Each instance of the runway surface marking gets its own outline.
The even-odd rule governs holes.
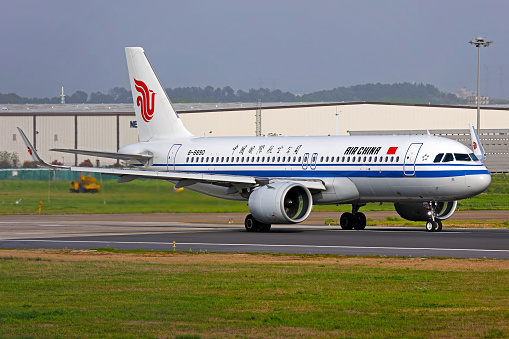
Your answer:
[[[177,242],[176,245],[186,245],[209,246],[233,246],[260,247],[274,248],[281,247],[312,248],[324,248],[347,249],[374,249],[397,250],[416,250],[439,251],[449,251],[458,252],[462,251],[483,252],[494,252],[509,253],[509,250],[495,249],[473,249],[455,248],[409,247],[398,247],[376,246],[358,246],[324,245],[302,245],[294,244],[296,245],[288,244],[250,244],[240,243],[236,244],[232,243],[191,243]],[[127,244],[158,245],[169,245],[173,246],[173,242],[133,242],[111,241],[86,241],[52,240],[34,239],[12,240],[6,239],[0,241],[15,242],[37,242],[60,243],[86,243],[109,244]]]

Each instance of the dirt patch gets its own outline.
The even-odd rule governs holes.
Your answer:
[[[84,250],[2,250],[0,252],[0,258],[23,258],[35,260],[78,261],[115,261],[139,263],[182,264],[228,265],[233,264],[292,264],[356,266],[390,268],[406,268],[424,270],[444,270],[448,271],[477,270],[481,271],[492,270],[509,270],[509,260],[481,259],[441,259],[419,258],[363,257],[331,256],[267,255],[242,254],[188,253],[177,252],[173,253],[160,252],[138,253],[118,253]]]

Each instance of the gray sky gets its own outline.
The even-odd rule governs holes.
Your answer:
[[[420,82],[437,86],[440,90],[453,92],[463,86],[475,91],[477,78],[477,50],[467,42],[473,37],[485,36],[495,44],[481,49],[482,95],[509,98],[509,2],[504,0],[484,1],[421,0],[283,1],[272,0],[242,1],[237,0],[189,1],[39,1],[2,1],[2,10],[0,47],[2,52],[0,75],[0,93],[14,92],[22,96],[58,96],[63,85],[68,95],[78,90],[104,92],[113,87],[129,87],[124,46],[140,46],[144,48],[164,87],[198,86],[231,87],[237,90],[263,87],[282,90],[300,94],[337,87],[371,83]]]

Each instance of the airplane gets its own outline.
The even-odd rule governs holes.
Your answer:
[[[473,152],[461,143],[448,139],[429,135],[355,136],[316,136],[196,137],[186,129],[165,92],[141,47],[125,47],[140,142],[121,147],[117,152],[108,152],[74,149],[51,149],[54,151],[118,159],[128,162],[135,169],[101,168],[83,168],[75,166],[51,165],[42,160],[22,130],[18,129],[35,164],[52,168],[101,173],[119,176],[118,182],[123,183],[142,178],[165,180],[193,191],[223,199],[247,201],[250,213],[245,219],[245,229],[249,232],[268,232],[273,224],[295,224],[305,221],[314,205],[352,205],[352,211],[343,213],[340,218],[340,228],[348,230],[363,230],[366,226],[366,216],[358,210],[368,203],[393,203],[398,214],[408,220],[426,222],[426,231],[441,232],[442,222],[455,212],[458,200],[472,197],[483,192],[491,183],[490,173],[483,164],[486,156],[474,127],[470,125]]]

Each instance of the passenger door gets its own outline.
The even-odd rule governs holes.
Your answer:
[[[415,165],[417,158],[419,152],[422,146],[422,143],[412,143],[409,147],[406,153],[404,161],[404,176],[415,176]]]

